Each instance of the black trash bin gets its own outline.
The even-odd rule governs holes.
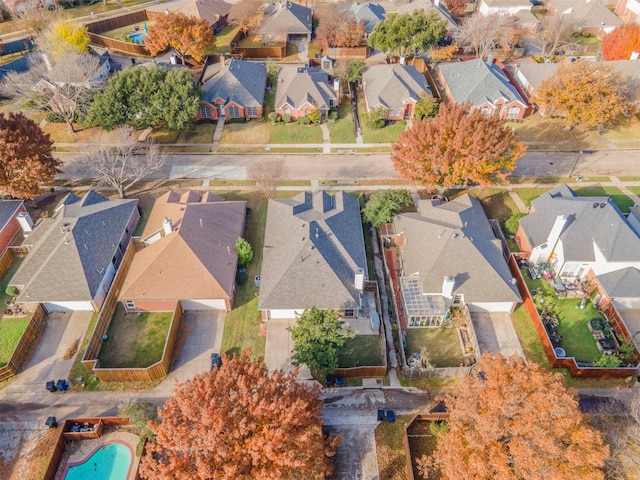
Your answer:
[[[53,381],[50,381],[46,382],[46,389],[51,392],[56,392],[57,388],[56,389],[55,381],[51,380]]]

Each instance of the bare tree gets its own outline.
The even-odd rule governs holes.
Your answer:
[[[543,19],[540,31],[530,37],[531,42],[540,49],[543,57],[547,59],[556,54],[560,49],[568,47],[574,44],[572,37],[575,30],[575,25],[568,21],[566,15],[558,14],[547,14]]]
[[[50,6],[46,5],[42,0],[24,0],[19,3],[19,8],[13,9],[14,25],[16,31],[24,30],[31,39],[35,38],[45,31],[50,24],[56,20],[62,17],[61,10],[56,3]]]
[[[256,182],[256,186],[264,193],[265,197],[269,199],[274,198],[279,181],[283,179],[285,174],[284,162],[281,158],[277,160],[268,160],[257,162],[251,165],[248,170],[248,175],[250,179]]]
[[[142,145],[136,141],[134,130],[128,127],[117,127],[113,134],[115,138],[104,135],[101,139],[100,143],[88,145],[84,148],[84,156],[79,160],[79,165],[89,170],[101,183],[109,185],[117,189],[120,198],[124,198],[126,191],[145,177],[162,167],[166,161],[166,155],[160,153],[158,144],[148,142]]]
[[[29,70],[23,73],[9,72],[0,85],[0,93],[7,97],[19,99],[30,108],[52,114],[58,117],[66,123],[70,132],[75,132],[73,123],[79,115],[84,115],[90,105],[92,97],[91,81],[98,77],[100,72],[100,64],[98,58],[88,54],[65,54],[59,58],[58,62],[54,65],[43,55],[37,55],[31,58]]]
[[[467,19],[459,29],[456,38],[456,43],[465,49],[466,52],[473,51],[479,59],[488,56],[497,45],[508,53],[511,49],[522,37],[522,31],[514,17],[497,14],[493,14],[484,16],[478,12]]]
[[[243,34],[247,35],[255,29],[260,23],[262,19],[262,14],[260,11],[260,3],[255,0],[241,0],[234,4],[229,13],[229,20],[240,27]]]

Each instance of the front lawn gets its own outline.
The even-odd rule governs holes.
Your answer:
[[[105,368],[146,368],[161,360],[173,312],[158,312],[126,313],[121,303],[118,304],[107,333],[108,338],[103,343],[99,356],[101,366]]]
[[[345,344],[338,352],[339,368],[348,368],[356,366],[378,366],[383,365],[382,351],[379,335],[358,335],[352,339],[348,339]]]
[[[213,136],[216,126],[215,122],[205,121],[196,122],[189,125],[186,129],[180,130],[156,129],[150,134],[148,138],[153,140],[158,143],[179,144],[184,144],[188,143],[197,144],[205,144],[213,142]]]
[[[545,192],[549,190],[549,188],[518,188],[514,190],[520,197],[527,207],[531,207],[531,202],[537,198]]]
[[[392,124],[379,129],[371,128],[367,125],[367,122],[361,113],[361,124],[363,135],[363,143],[392,143],[396,142],[399,136],[406,128],[406,123],[404,120],[398,121]]]
[[[339,106],[338,119],[333,123],[327,123],[327,126],[330,132],[331,144],[347,144],[356,142],[355,131],[355,127],[353,119],[353,112],[351,103],[344,103]]]
[[[270,131],[268,125],[268,121],[253,120],[243,123],[233,123],[225,124],[220,141],[220,145],[253,144],[265,144],[269,143]]]
[[[415,353],[419,353],[424,345],[430,354],[431,358],[431,362],[436,368],[453,367],[458,367],[463,357],[457,330],[454,328],[413,328],[407,329],[406,338],[406,354],[408,358]]]
[[[497,219],[503,227],[504,222],[515,213],[519,211],[513,200],[505,189],[481,187],[466,189],[450,190],[444,193],[451,199],[454,199],[462,194],[467,193],[479,199],[482,203],[485,213],[489,219]]]
[[[605,196],[611,197],[613,201],[620,209],[624,213],[628,213],[630,208],[635,203],[618,188],[613,186],[585,186],[583,187],[573,187],[573,189],[578,195],[590,197]]]
[[[15,318],[6,318],[0,319],[0,368],[4,367],[8,362],[19,341],[27,327],[30,317]]]
[[[321,128],[317,125],[299,125],[295,123],[285,124],[280,124],[272,125],[269,121],[268,125],[269,131],[269,143],[274,144],[323,144]]]

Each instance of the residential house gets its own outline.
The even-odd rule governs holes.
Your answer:
[[[431,11],[435,11],[441,19],[446,22],[449,35],[456,37],[455,36],[455,32],[457,31],[458,25],[456,21],[453,17],[446,9],[439,0],[417,0],[398,6],[397,10],[399,14],[410,14],[418,10],[422,10],[427,14]]]
[[[91,190],[80,198],[70,192],[55,210],[51,218],[42,219],[22,244],[30,249],[10,283],[19,289],[18,303],[41,303],[46,311],[69,310],[98,311],[104,301],[139,219],[137,200],[122,199],[110,200]]]
[[[640,0],[618,0],[615,9],[615,13],[623,22],[628,23],[638,22],[640,19]]]
[[[25,228],[25,231],[30,232],[33,226],[33,224],[22,200],[2,200],[0,203],[0,255],[2,255],[21,229],[21,227]]]
[[[321,112],[322,118],[326,117],[330,109],[338,106],[339,102],[337,91],[329,82],[329,74],[318,68],[310,67],[283,66],[279,73],[275,101],[275,110],[280,116],[289,115],[293,119],[304,117],[311,111],[316,109]]]
[[[200,19],[206,20],[211,26],[214,33],[216,34],[228,24],[228,16],[233,5],[222,0],[192,0],[192,1],[180,9],[180,13]]]
[[[408,327],[442,326],[451,308],[466,305],[471,312],[513,312],[521,299],[506,260],[508,253],[497,235],[500,228],[496,221],[490,224],[478,199],[466,194],[446,203],[440,200],[420,200],[417,213],[405,213],[394,216],[392,241],[399,249],[399,266],[397,273],[402,299],[402,303]]]
[[[480,110],[486,115],[497,115],[501,118],[514,119],[521,119],[531,114],[532,109],[522,93],[501,63],[494,60],[490,56],[488,60],[477,59],[438,65],[437,70],[437,75],[450,102],[457,104],[470,103],[472,107]]]
[[[266,68],[264,64],[245,61],[233,58],[224,62],[223,66],[218,74],[204,83],[202,87],[203,92],[203,104],[197,114],[197,119],[208,119],[217,120],[220,116],[227,119],[240,118],[261,118],[263,113],[264,96],[266,84]]]
[[[269,4],[264,11],[264,18],[259,31],[264,37],[271,37],[274,39],[282,39],[288,42],[303,41],[307,42],[311,40],[312,28],[312,10],[300,4],[285,0]]]
[[[557,279],[568,285],[582,285],[586,279],[592,278],[599,284],[601,293],[611,300],[617,308],[640,308],[640,282],[634,282],[640,269],[640,221],[627,219],[610,197],[581,197],[564,183],[548,191],[533,201],[529,214],[521,219],[516,239],[524,257],[532,264],[539,265],[554,273]]]
[[[364,281],[368,276],[359,200],[341,190],[332,195],[322,191],[315,194],[304,192],[291,199],[277,199],[269,201],[266,224],[260,285],[259,306],[265,320],[276,318],[295,318],[307,308],[314,306],[323,309],[335,309],[344,317],[357,317],[361,304]]]
[[[225,201],[221,197],[207,193],[203,195],[190,191],[180,195],[172,190],[157,199],[140,239],[135,239],[139,248],[134,257],[121,289],[118,300],[122,301],[127,311],[169,311],[174,309],[179,300],[183,310],[232,309],[238,260],[235,243],[244,233],[246,213],[246,201]]]
[[[548,6],[548,12],[551,14],[560,14],[565,15],[571,24],[575,25],[577,29],[584,33],[588,33],[601,38],[605,35],[624,23],[618,16],[614,13],[600,0],[550,0]]]
[[[493,14],[508,15],[514,15],[522,11],[531,11],[532,3],[528,0],[480,0],[480,1],[476,10],[484,16],[488,16]]]
[[[385,109],[385,120],[398,120],[414,118],[415,106],[421,97],[427,95],[432,96],[424,75],[419,72],[416,67],[399,64],[389,64],[387,65],[378,65],[370,67],[364,72],[362,78],[365,101],[368,112],[379,108]]]
[[[363,22],[364,27],[367,34],[370,34],[376,24],[384,20],[386,17],[385,9],[380,4],[374,3],[363,3],[356,2],[351,3],[348,11],[352,13],[357,20]]]

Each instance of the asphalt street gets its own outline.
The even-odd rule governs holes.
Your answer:
[[[242,180],[247,178],[247,167],[259,160],[270,158],[283,158],[288,178],[298,180],[321,180],[325,179],[362,182],[368,180],[395,179],[400,178],[391,161],[389,153],[349,154],[282,154],[170,154],[164,166],[149,176],[150,179],[171,178],[219,179]],[[569,152],[529,151],[517,164],[513,176],[520,177],[619,176],[640,175],[640,150],[602,150],[604,151]],[[59,179],[82,179],[91,178],[90,174],[76,163],[80,153],[56,153],[64,164]]]

